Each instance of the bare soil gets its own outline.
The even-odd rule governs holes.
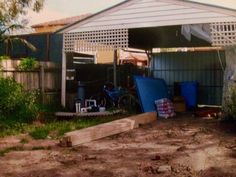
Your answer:
[[[0,150],[10,147],[21,146],[23,149],[16,151],[13,150],[0,157],[0,177],[152,177],[156,176],[161,177],[236,177],[236,137],[230,124],[221,124],[216,120],[212,119],[208,120],[197,118],[193,118],[190,116],[183,116],[178,118],[158,120],[156,122],[122,134],[106,138],[80,146],[71,148],[63,148],[58,146],[58,141],[52,140],[41,140],[39,141],[33,140],[27,135],[22,135],[15,137],[8,137],[0,140]],[[23,143],[22,139],[27,139],[28,142]]]

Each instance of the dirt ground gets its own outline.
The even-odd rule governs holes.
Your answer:
[[[220,124],[215,120],[211,120],[196,118],[190,116],[177,118],[158,120],[152,124],[143,126],[137,129],[118,135],[110,137],[76,147],[70,148],[63,148],[58,146],[58,141],[52,140],[42,140],[38,141],[30,139],[27,135],[23,135],[15,137],[8,137],[0,140],[0,150],[10,147],[22,146],[20,149],[11,151],[0,158],[0,177],[152,177],[156,176],[161,177],[236,177],[236,134],[231,131],[229,126]],[[29,140],[23,143],[22,138]]]

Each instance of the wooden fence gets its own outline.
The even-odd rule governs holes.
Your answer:
[[[61,81],[61,64],[57,63],[49,62],[40,62],[40,67],[38,70],[28,71],[22,71],[18,69],[17,68],[20,62],[19,60],[5,60],[1,62],[2,69],[1,70],[1,76],[7,78],[5,77],[10,77],[12,78],[19,83],[23,85],[24,89],[28,91],[35,90],[39,90],[42,94],[43,102],[47,104],[54,103],[60,103],[60,99]]]

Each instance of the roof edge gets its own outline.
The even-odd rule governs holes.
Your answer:
[[[71,21],[73,21],[73,23],[78,21],[84,19],[86,17],[88,17],[92,15],[92,13],[85,13],[83,14],[82,14],[74,16],[66,17],[53,20],[48,21],[35,24],[34,24],[30,27],[35,28],[44,27],[60,25],[67,25],[72,23]]]
[[[110,7],[100,11],[90,16],[78,21],[68,25],[54,32],[55,33],[63,33],[63,31],[72,26],[77,24],[81,22],[89,19],[105,12],[119,6],[124,4],[130,1],[133,1],[131,0],[126,0],[122,2]]]
[[[129,2],[133,1],[135,0],[126,0],[124,1],[119,3],[115,5],[98,12],[94,14],[83,19],[68,25],[54,32],[55,33],[62,33],[66,32],[67,29],[75,25],[85,21],[94,17],[108,11],[112,9],[120,6]],[[189,0],[165,0],[165,2],[168,1],[178,1],[184,3],[196,4],[198,5],[214,8],[218,8],[229,12],[230,13],[234,13],[236,17],[236,9],[226,8],[228,7],[218,6],[216,5],[203,3]]]
[[[224,6],[220,6],[211,4],[208,4],[200,2],[188,0],[178,0],[181,1],[191,3],[193,3],[201,5],[208,6],[216,8],[220,8],[226,10],[233,11],[231,12],[236,12],[236,9],[229,8]]]

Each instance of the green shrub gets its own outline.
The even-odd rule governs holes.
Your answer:
[[[0,55],[0,61],[7,60],[11,59],[10,58],[10,57],[6,55],[2,55],[1,57]]]
[[[23,86],[12,79],[10,78],[4,78],[0,77],[0,119],[14,119],[18,121],[27,122],[31,121],[36,117],[40,110],[39,109],[39,103],[38,99],[39,95],[37,91],[27,92],[23,91]]]
[[[39,64],[37,60],[36,62],[36,59],[31,57],[27,57],[25,58],[21,58],[21,61],[19,65],[18,64],[18,69],[25,71],[29,71],[38,69],[39,68]]]
[[[41,109],[41,106],[39,102],[39,95],[40,97],[39,91],[33,91],[29,92],[24,92],[23,94],[24,96],[23,103],[22,103],[19,111],[17,117],[22,118],[23,118],[23,122],[24,121],[30,122],[38,116]]]
[[[0,114],[3,115],[7,115],[11,113],[16,110],[18,110],[21,106],[24,100],[24,97],[22,85],[19,84],[14,81],[13,79],[9,78],[0,78]]]

